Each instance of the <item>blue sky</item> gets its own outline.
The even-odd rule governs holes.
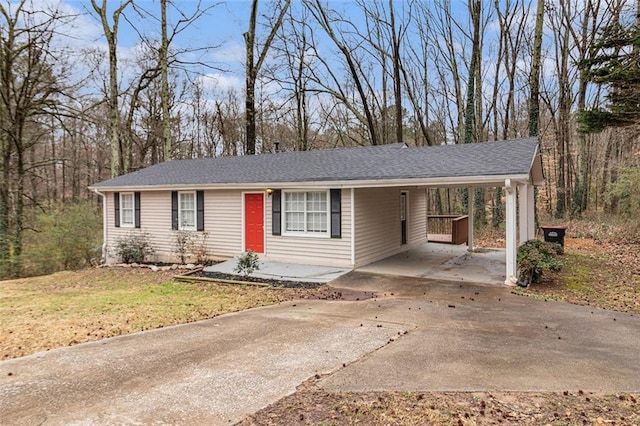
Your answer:
[[[217,69],[202,71],[220,88],[232,87],[241,90],[244,86],[244,63],[245,51],[243,33],[247,31],[251,5],[251,0],[201,0],[200,9],[207,9],[206,13],[179,35],[173,43],[173,48],[199,48],[207,46],[211,47],[208,53],[201,59]],[[159,0],[136,0],[135,4],[150,14],[155,15],[159,19],[142,19],[130,5],[126,10],[127,20],[121,18],[118,36],[119,55],[124,63],[128,59],[135,60],[134,50],[140,41],[138,31],[152,38],[159,38],[160,25],[159,21],[160,9]],[[71,31],[72,43],[78,46],[99,47],[106,52],[106,44],[101,25],[92,8],[90,0],[59,0],[64,7],[71,7],[70,13],[81,14],[74,24],[75,28]],[[198,0],[176,0],[168,7],[169,24],[175,24],[180,17],[178,10],[188,16],[193,14],[198,6]],[[352,0],[333,0],[329,2],[332,8],[344,10],[345,15],[356,19],[359,9]],[[269,15],[275,12],[269,9],[272,4],[271,0],[261,0],[259,4],[259,24],[264,21],[261,15]],[[120,0],[108,0],[109,18],[113,10],[121,4]],[[300,0],[293,0],[292,7],[296,7]],[[398,8],[402,7],[403,1],[398,1]],[[259,35],[264,32],[264,28],[259,28]],[[44,0],[56,4],[57,0]]]

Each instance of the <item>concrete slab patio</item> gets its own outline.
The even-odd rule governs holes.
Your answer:
[[[95,342],[0,362],[0,424],[129,424],[144,423],[197,424],[232,424],[245,416],[295,391],[297,385],[316,374],[327,374],[319,382],[327,391],[362,390],[522,390],[578,390],[608,393],[640,391],[640,369],[637,362],[640,351],[640,317],[631,315],[517,296],[504,286],[457,283],[353,272],[334,281],[336,287],[381,292],[380,298],[356,301],[297,301],[223,316],[210,320]]]
[[[251,276],[265,279],[269,279],[304,282],[327,283],[350,271],[352,269],[289,263],[269,261],[259,261],[260,268],[252,273]],[[231,275],[238,274],[235,270],[239,260],[235,258],[210,266],[204,268],[204,272],[218,272]]]
[[[479,248],[470,253],[466,245],[456,245],[432,243],[428,243],[423,245],[359,268],[358,271],[374,273],[457,281],[496,284],[505,284],[505,266],[506,258],[504,249],[493,249]]]

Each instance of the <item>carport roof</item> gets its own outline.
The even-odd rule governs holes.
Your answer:
[[[498,183],[508,179],[532,181],[537,184],[542,183],[542,171],[537,137],[503,141],[424,147],[407,147],[403,144],[349,148],[326,149],[312,151],[272,153],[267,154],[179,160],[172,160],[95,184],[90,188],[100,190],[181,188],[228,186],[241,186],[250,187],[279,184],[301,184],[305,186],[320,184],[351,186],[377,186],[409,183],[414,184],[466,185]]]

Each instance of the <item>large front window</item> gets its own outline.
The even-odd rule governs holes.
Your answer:
[[[134,193],[120,193],[120,226],[125,227],[134,227]]]
[[[327,234],[328,230],[328,222],[329,216],[328,212],[327,191],[315,191],[313,192],[284,192],[284,227],[286,233],[310,234],[317,235]]]
[[[196,199],[195,192],[179,192],[179,230],[196,230]]]

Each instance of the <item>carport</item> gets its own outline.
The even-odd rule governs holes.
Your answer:
[[[516,257],[519,244],[535,238],[535,199],[534,186],[544,184],[538,141],[535,137],[504,142],[457,145],[455,150],[440,150],[437,155],[424,157],[421,175],[412,175],[401,169],[402,176],[375,182],[367,182],[367,186],[350,186],[356,198],[352,200],[352,213],[355,219],[351,221],[353,239],[352,262],[356,269],[374,271],[384,273],[385,268],[401,275],[447,277],[454,279],[467,279],[477,282],[503,282],[508,285],[517,283],[517,270]],[[387,229],[396,225],[390,220],[381,223],[373,218],[383,213],[383,197],[385,189],[389,190],[394,188],[415,198],[412,194],[439,188],[466,188],[468,192],[468,210],[465,220],[469,221],[463,228],[467,234],[464,239],[459,235],[451,237],[453,245],[425,244],[428,238],[424,234],[422,241],[402,247],[394,252],[361,261],[360,240],[374,232],[387,235],[378,239],[379,244],[392,241],[393,233],[389,239]],[[476,247],[474,240],[474,218],[475,192],[476,188],[502,188],[505,206],[505,250],[496,250]],[[376,189],[381,195],[377,197],[367,195],[369,202],[360,202],[360,194],[365,191],[372,195]],[[365,232],[360,229],[370,223],[376,223],[377,229]],[[420,217],[421,225],[427,228],[427,217]],[[466,240],[466,246],[454,244]],[[368,216],[359,221],[360,214]],[[496,268],[500,268],[503,273],[496,273]],[[419,216],[423,210],[416,209]],[[402,207],[399,215],[404,216]],[[426,206],[423,215],[427,215]]]

